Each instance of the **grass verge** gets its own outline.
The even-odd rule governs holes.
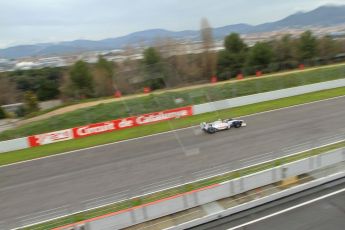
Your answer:
[[[29,160],[75,150],[114,142],[163,132],[176,129],[193,126],[205,121],[209,121],[220,118],[233,117],[237,117],[291,106],[327,99],[345,95],[345,87],[341,87],[335,89],[327,90],[291,97],[275,100],[249,105],[228,109],[193,116],[149,125],[142,126],[124,130],[97,135],[79,139],[66,141],[42,146],[38,147],[3,153],[0,154],[0,165],[4,165],[22,161]]]
[[[243,176],[249,175],[261,171],[292,162],[324,153],[328,151],[345,147],[345,141],[341,142],[303,152],[289,157],[284,157],[261,164],[235,171],[211,178],[188,184],[178,187],[162,191],[141,197],[138,197],[115,204],[92,210],[79,213],[52,221],[34,226],[26,228],[24,229],[28,230],[49,229],[71,224],[92,218],[119,211],[131,208],[170,197],[188,192],[208,186],[227,181]]]
[[[109,103],[99,104],[95,106],[80,109],[60,115],[53,116],[47,119],[38,121],[23,125],[17,128],[0,133],[0,140],[14,139],[15,138],[69,128],[88,124],[141,114],[168,109],[207,102],[237,97],[259,93],[282,89],[344,78],[345,69],[345,65],[338,65],[318,69],[288,73],[282,73],[276,76],[263,77],[245,80],[222,83],[200,87],[173,91],[174,90],[154,93],[144,96]],[[182,99],[180,103],[176,104],[176,98]]]

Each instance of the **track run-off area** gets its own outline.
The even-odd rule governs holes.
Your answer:
[[[233,162],[250,161],[254,163],[258,156],[268,153],[284,154],[283,149],[292,148],[314,140],[316,145],[318,140],[345,132],[345,96],[333,99],[326,100],[264,113],[250,115],[243,118],[247,124],[246,128],[234,129],[210,135],[202,133],[198,127],[193,127],[166,133],[105,145],[40,159],[0,167],[0,198],[1,202],[0,217],[0,222],[15,222],[24,217],[36,213],[67,206],[71,213],[85,208],[85,201],[118,193],[128,192],[128,196],[147,192],[145,188],[154,190],[156,185],[174,178],[194,179],[193,173],[227,163]],[[234,164],[234,169],[242,164]]]

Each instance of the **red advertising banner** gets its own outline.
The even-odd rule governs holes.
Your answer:
[[[30,136],[28,138],[29,143],[31,147],[48,144],[71,139],[80,138],[103,133],[110,132],[143,125],[164,121],[177,118],[189,116],[193,115],[192,105],[185,107],[174,109],[151,113],[138,116],[97,123],[73,128],[65,130],[59,131],[36,135]]]
[[[30,147],[33,147],[42,145],[49,144],[62,141],[69,140],[73,139],[73,134],[72,129],[67,129],[65,130],[56,131],[52,132],[43,134],[41,134],[30,136],[29,135],[28,140]]]
[[[172,119],[181,117],[190,116],[193,114],[192,107],[191,106],[169,110],[141,115],[136,117],[132,117],[120,119],[104,122],[73,128],[73,132],[74,138],[80,138],[101,133],[109,132],[138,126]]]
[[[74,138],[79,138],[106,132],[111,132],[118,129],[117,128],[115,122],[116,121],[107,121],[109,122],[104,122],[93,124],[88,125],[80,127],[72,128]]]
[[[135,119],[135,124],[140,125],[148,124],[172,119],[177,118],[189,116],[193,115],[193,113],[192,106],[189,106],[185,107],[157,112],[142,115],[135,117],[131,117]]]

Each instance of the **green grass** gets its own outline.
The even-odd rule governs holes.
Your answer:
[[[178,187],[155,193],[141,197],[139,197],[124,201],[120,203],[114,204],[100,208],[84,212],[79,213],[63,218],[53,221],[27,228],[24,230],[29,230],[48,229],[66,225],[89,219],[95,217],[100,216],[122,210],[148,203],[191,191],[208,186],[227,181],[243,176],[249,175],[258,172],[278,166],[289,163],[309,157],[321,154],[333,150],[345,147],[345,141],[307,151],[291,156],[278,159],[262,164],[231,172],[218,176],[193,183],[188,184]]]
[[[47,109],[37,111],[29,114],[24,117],[26,119],[31,118],[45,114],[59,109],[62,108],[73,105],[84,103],[92,102],[96,101],[100,101],[109,99],[113,99],[113,97],[108,96],[106,97],[91,98],[85,99],[76,100],[65,102],[63,104]]]
[[[160,92],[154,93],[149,95],[126,100],[108,103],[81,109],[61,115],[54,116],[48,119],[30,123],[17,128],[0,133],[0,140],[6,140],[36,134],[43,133],[55,130],[60,130],[92,123],[109,120],[152,112],[184,106],[225,99],[286,88],[337,79],[344,78],[345,74],[345,65],[339,65],[318,69],[291,73],[281,74],[277,76],[258,78],[257,79],[231,82],[217,85],[178,91]],[[175,103],[175,98],[181,98],[185,101],[179,105]]]
[[[0,165],[4,165],[21,161],[43,157],[60,153],[108,143],[159,133],[170,130],[192,126],[204,121],[211,121],[218,118],[237,117],[280,108],[326,99],[345,95],[345,87],[344,87],[334,89],[316,92],[292,97],[243,106],[199,115],[148,125],[97,135],[79,139],[71,140],[43,146],[10,152],[0,154]]]

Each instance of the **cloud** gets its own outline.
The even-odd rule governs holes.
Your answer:
[[[342,4],[340,0],[267,0],[233,0],[229,1],[219,0],[201,0],[195,1],[179,0],[65,0],[12,0],[8,1],[0,1],[0,25],[1,31],[0,44],[27,43],[50,41],[54,40],[59,41],[76,39],[80,38],[95,39],[118,36],[141,30],[156,28],[161,28],[173,30],[198,29],[201,17],[207,17],[212,26],[216,27],[239,23],[257,24],[280,19],[297,11],[304,10],[310,10],[324,4],[335,3]]]

